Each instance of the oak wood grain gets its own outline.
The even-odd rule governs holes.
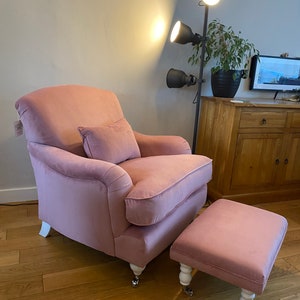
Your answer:
[[[287,105],[276,103],[272,100],[246,99],[240,103],[233,103],[230,98],[202,97],[201,114],[198,131],[196,153],[205,155],[213,159],[213,176],[208,185],[208,194],[210,199],[214,201],[220,198],[226,198],[250,204],[256,204],[264,202],[282,201],[286,199],[300,199],[300,128],[299,124],[300,108],[299,103],[295,105]]]
[[[106,255],[69,239],[54,231],[49,238],[44,238],[38,235],[41,222],[37,215],[37,202],[29,205],[15,206],[8,207],[0,205],[0,299],[31,300],[73,300],[86,299],[90,300],[111,299],[135,300],[144,299],[165,299],[180,300],[189,299],[187,295],[183,294],[178,280],[179,264],[169,259],[169,248],[149,264],[142,275],[139,287],[135,288],[131,287],[132,272],[126,262]],[[300,200],[287,200],[280,202],[260,203],[255,206],[283,215],[288,219],[289,225],[287,234],[272,271],[266,289],[262,295],[257,296],[257,300],[300,300]],[[201,272],[194,271],[191,285],[194,290],[194,296],[190,299],[212,300],[230,300],[239,299],[240,289],[216,278]]]

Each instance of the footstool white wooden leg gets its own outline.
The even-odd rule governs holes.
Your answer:
[[[255,293],[252,292],[244,289],[242,289],[240,300],[251,300],[255,298]]]
[[[193,291],[189,286],[190,283],[192,279],[192,268],[189,266],[182,263],[180,263],[180,272],[179,277],[180,283],[183,287],[184,291],[187,295],[191,296],[193,295]]]

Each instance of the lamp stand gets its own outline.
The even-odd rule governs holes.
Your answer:
[[[206,47],[207,34],[208,16],[209,6],[204,4],[205,8],[205,12],[203,28],[203,33],[202,38],[203,38],[200,57],[200,65],[199,74],[197,95],[196,102],[196,108],[194,126],[193,140],[192,149],[192,153],[194,154],[196,149],[199,120],[200,113],[201,107],[201,93],[202,89],[203,77],[204,62]]]

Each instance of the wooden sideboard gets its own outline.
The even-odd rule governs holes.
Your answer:
[[[245,203],[252,204],[263,202],[278,201],[294,199],[300,199],[300,102],[294,102],[263,99],[234,99],[211,97],[202,97],[202,101],[196,149],[196,154],[203,154],[213,159],[213,177],[208,186],[208,197],[212,200],[223,198],[231,199]]]

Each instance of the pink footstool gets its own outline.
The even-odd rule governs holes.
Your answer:
[[[170,252],[171,259],[180,262],[180,283],[184,286],[187,293],[192,295],[192,291],[189,287],[192,277],[191,275],[192,267],[209,274],[243,289],[240,300],[250,299],[254,299],[256,294],[261,294],[265,287],[274,263],[283,241],[288,225],[285,218],[277,214],[261,209],[229,200],[221,199],[215,202],[211,205],[184,230],[171,247]]]

